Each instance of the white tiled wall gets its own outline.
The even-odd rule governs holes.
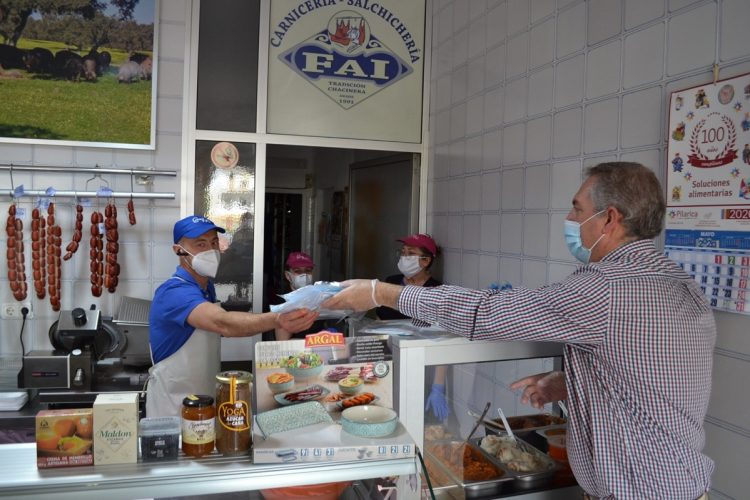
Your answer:
[[[433,56],[430,114],[430,147],[436,161],[429,173],[428,228],[444,248],[443,279],[448,282],[482,289],[494,281],[507,280],[517,286],[536,286],[562,279],[576,267],[562,240],[562,225],[585,167],[607,160],[641,161],[663,177],[666,101],[671,91],[711,80],[711,64],[720,63],[722,78],[750,72],[750,3],[746,0],[441,0],[433,3]],[[747,455],[750,424],[746,397],[736,397],[743,388],[720,383],[719,379],[741,380],[750,376],[750,349],[745,318],[718,312],[719,339],[732,338],[715,353],[714,393],[707,421],[707,451],[718,463],[712,498],[744,498],[750,490],[750,479],[737,469],[736,461]],[[468,364],[454,370],[453,393],[456,403],[479,409],[490,395],[509,412],[530,411],[520,407],[506,386],[520,376],[547,368],[549,363],[498,363],[494,371]],[[482,166],[479,172],[461,167],[469,164]]]
[[[152,151],[0,143],[0,163],[31,165],[131,168],[141,167],[178,171],[178,177],[156,177],[152,187],[135,186],[134,191],[175,192],[176,200],[135,200],[137,225],[132,227],[122,220],[126,213],[124,201],[119,201],[120,229],[120,245],[119,260],[122,270],[117,292],[111,296],[106,290],[100,298],[94,298],[90,291],[88,261],[88,239],[85,234],[79,250],[71,260],[63,262],[61,296],[63,309],[96,304],[106,315],[116,314],[122,295],[150,299],[156,287],[173,272],[176,264],[171,248],[172,225],[179,217],[183,74],[187,4],[181,0],[161,0],[159,16],[159,46],[156,124],[156,149]],[[38,300],[31,289],[28,300],[32,302],[34,317],[27,322],[24,335],[26,349],[49,349],[48,328],[57,318],[47,300]],[[59,190],[84,190],[91,175],[40,173],[14,174],[15,185],[23,183],[26,189],[45,189],[51,185]],[[22,322],[13,320],[0,320],[0,355],[20,355],[19,333]],[[74,218],[73,199],[61,199],[57,202],[57,218],[63,230],[64,246],[69,240]],[[6,261],[3,257],[0,261],[0,303],[15,302],[8,287]],[[130,178],[126,175],[104,175],[113,191],[130,191]],[[10,189],[8,172],[0,172],[0,189]],[[30,260],[30,233],[25,231],[28,269]],[[8,202],[6,198],[0,202],[0,213],[7,214]],[[19,206],[30,208],[33,200],[24,197]],[[89,184],[91,191],[100,186],[97,181]],[[5,235],[3,231],[0,243],[5,249]],[[24,227],[31,227],[27,217]]]

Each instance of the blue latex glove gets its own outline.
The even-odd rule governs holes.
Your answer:
[[[441,421],[443,421],[449,416],[449,411],[445,395],[445,386],[442,384],[433,384],[425,406],[425,411],[432,409],[433,415]]]

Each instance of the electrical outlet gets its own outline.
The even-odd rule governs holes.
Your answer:
[[[22,319],[23,317],[21,310],[25,306],[28,310],[27,319],[31,319],[33,316],[33,312],[32,307],[30,302],[26,302],[22,303],[6,303],[2,305],[2,309],[0,309],[0,317],[3,319]]]

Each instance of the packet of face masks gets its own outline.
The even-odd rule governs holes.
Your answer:
[[[319,311],[319,319],[340,319],[351,316],[355,313],[351,310],[335,310],[323,309],[319,306],[344,288],[337,282],[329,282],[319,281],[312,285],[308,285],[288,293],[279,296],[285,300],[285,303],[277,305],[270,305],[270,311],[276,313],[285,313],[304,308],[314,311]]]

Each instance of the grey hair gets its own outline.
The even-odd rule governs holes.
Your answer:
[[[646,167],[638,163],[626,162],[606,162],[586,169],[585,175],[595,180],[590,190],[590,197],[596,212],[604,210],[611,206],[623,214],[623,225],[628,235],[639,239],[653,239],[662,231],[666,208],[663,191],[655,174]]]

